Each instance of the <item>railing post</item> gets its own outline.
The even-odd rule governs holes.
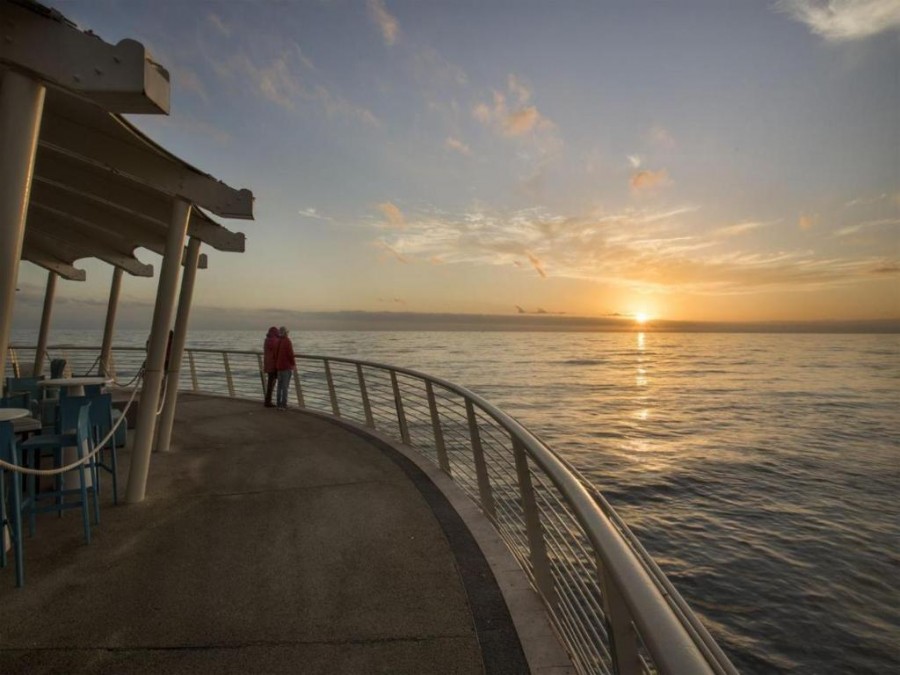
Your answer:
[[[235,391],[231,369],[227,351],[222,352],[223,357],[226,379],[230,397],[235,397]]]
[[[297,368],[293,369],[292,377],[295,387],[295,391],[299,407],[305,408],[305,403],[300,381],[299,372]]]
[[[555,610],[557,601],[553,579],[550,570],[540,513],[537,505],[526,453],[521,441],[517,437],[512,437],[512,442],[520,493],[526,524],[527,537],[529,542],[530,558],[537,586],[551,610]]]
[[[374,429],[375,428],[375,424],[368,395],[366,384],[361,363],[357,363],[356,367],[362,403],[366,421],[366,425]]]
[[[341,416],[332,374],[329,361],[328,359],[324,359],[324,364],[330,400],[333,413],[337,418]]]
[[[190,369],[192,384],[192,390],[195,392],[199,391],[198,379],[197,375],[195,362],[193,352],[190,350],[188,350],[188,354]]]
[[[492,520],[496,520],[496,512],[488,473],[473,404],[471,400],[466,397],[465,401],[472,448],[482,507]]]
[[[641,672],[641,664],[637,649],[637,634],[633,624],[632,618],[623,597],[618,588],[605,572],[602,561],[597,555],[596,562],[600,583],[611,653],[614,667],[614,672],[618,675],[636,675]]]
[[[403,443],[409,445],[410,443],[410,438],[404,408],[397,378],[396,371],[391,370],[390,373],[395,403],[401,437]]]
[[[440,468],[448,475],[452,475],[446,451],[441,422],[431,381],[426,380],[426,390],[438,460]]]
[[[259,373],[261,382],[262,392],[263,396],[265,396],[266,390],[266,377],[264,371],[263,355],[257,353]]]
[[[16,350],[11,348],[10,347],[9,353],[13,371],[13,376],[17,378],[20,377],[20,368]],[[5,377],[5,373],[1,374]]]

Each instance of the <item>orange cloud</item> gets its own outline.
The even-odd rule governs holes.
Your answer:
[[[534,268],[543,279],[547,277],[546,271],[544,270],[542,261],[533,254],[529,252],[527,253],[529,260]]]
[[[396,18],[390,14],[387,10],[383,0],[368,0],[367,5],[372,18],[381,30],[385,42],[389,47],[396,43],[399,36],[399,24]]]
[[[818,219],[818,215],[808,215],[804,214],[799,217],[798,223],[799,229],[806,231],[810,230],[815,224]]]
[[[472,154],[471,148],[463,142],[453,137],[448,137],[445,141],[444,145],[447,149],[455,151],[468,156]]]
[[[663,169],[658,171],[646,170],[637,171],[632,176],[630,182],[632,190],[637,191],[644,191],[670,184],[670,179],[667,170]]]
[[[385,202],[377,205],[377,207],[385,216],[392,227],[402,229],[406,227],[406,221],[401,211],[397,206],[390,202]]]

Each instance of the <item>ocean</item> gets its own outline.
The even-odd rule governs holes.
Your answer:
[[[512,414],[588,477],[621,514],[743,673],[877,673],[900,670],[900,335],[758,334],[716,333],[296,332],[292,336],[297,352],[358,358],[416,369],[465,386]],[[191,332],[188,346],[229,349],[261,349],[264,328],[258,332]],[[49,342],[99,345],[101,333],[56,331]],[[114,344],[143,346],[147,334],[121,330]],[[13,333],[14,343],[34,345],[36,334],[23,331]]]

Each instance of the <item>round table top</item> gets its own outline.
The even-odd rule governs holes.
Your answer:
[[[27,409],[15,408],[0,408],[0,422],[10,421],[30,416],[31,412]]]
[[[83,377],[55,378],[42,380],[38,382],[39,386],[66,386],[64,387],[75,386],[104,385],[113,382],[111,378],[99,376],[81,376]]]

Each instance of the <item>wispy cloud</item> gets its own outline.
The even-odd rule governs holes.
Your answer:
[[[404,231],[381,235],[378,246],[407,262],[439,258],[447,264],[468,264],[532,268],[542,278],[557,277],[582,279],[640,292],[688,292],[713,295],[734,295],[766,290],[809,290],[844,285],[871,278],[876,269],[890,272],[895,261],[869,257],[823,257],[807,250],[740,250],[735,235],[768,226],[775,222],[747,221],[705,234],[693,224],[693,206],[663,208],[629,208],[617,211],[602,211],[580,216],[560,216],[538,208],[500,214],[477,209],[453,216],[445,213],[406,213]]]
[[[370,110],[352,103],[335,93],[327,85],[315,81],[315,67],[296,44],[291,43],[274,56],[261,60],[254,60],[243,50],[239,51],[230,58],[224,61],[209,59],[211,67],[223,80],[239,80],[242,86],[246,83],[255,88],[263,98],[289,110],[295,110],[299,102],[312,102],[317,104],[330,116],[338,116],[355,120],[369,126],[380,126],[380,122]]]
[[[805,231],[809,231],[814,227],[818,220],[818,215],[814,214],[801,214],[798,220],[798,226],[801,230]]]
[[[324,221],[333,221],[334,219],[328,216],[323,215],[318,213],[317,209],[312,207],[307,208],[298,210],[298,214],[304,217]]]
[[[647,133],[647,137],[651,144],[668,149],[674,148],[676,144],[675,139],[667,129],[660,125],[654,125]]]
[[[832,42],[841,42],[862,39],[889,30],[900,29],[900,3],[895,0],[779,0],[776,7],[809,27],[811,31]]]
[[[640,170],[632,174],[630,181],[630,185],[633,191],[639,193],[670,185],[672,182],[666,169],[656,170]]]
[[[409,260],[400,252],[396,248],[381,240],[379,240],[373,243],[378,248],[389,254],[399,262],[403,264],[408,264]]]
[[[448,149],[459,153],[468,156],[472,154],[471,148],[465,143],[454,137],[447,137],[444,143],[444,147]]]
[[[371,17],[381,31],[385,44],[392,47],[398,41],[400,30],[399,23],[395,17],[389,13],[383,0],[367,0],[367,6]]]
[[[226,24],[220,16],[215,13],[211,12],[207,15],[207,21],[222,35],[226,37],[230,37],[232,32],[230,27]]]
[[[479,103],[473,109],[473,117],[506,136],[520,136],[530,133],[544,132],[548,133],[556,131],[556,125],[549,119],[540,113],[535,105],[528,105],[531,97],[531,90],[527,87],[514,75],[509,75],[507,85],[507,93],[494,90],[492,103]],[[508,102],[508,95],[512,96],[514,102],[511,108]]]
[[[394,204],[388,201],[376,205],[377,207],[387,219],[388,224],[392,227],[402,229],[407,225],[402,211]]]
[[[543,262],[536,256],[532,252],[527,252],[527,254],[529,261],[533,267],[538,273],[542,278],[546,278],[547,274],[544,268]]]
[[[841,237],[854,234],[866,229],[875,228],[895,226],[900,226],[900,218],[888,218],[868,221],[849,226],[843,227],[834,234]]]
[[[208,102],[208,94],[200,78],[194,70],[182,68],[175,68],[173,73],[176,87],[184,91],[192,92],[205,102]]]
[[[747,232],[774,225],[781,221],[751,221],[743,222],[732,225],[719,228],[713,231],[713,236],[720,237],[731,237],[740,235]]]

